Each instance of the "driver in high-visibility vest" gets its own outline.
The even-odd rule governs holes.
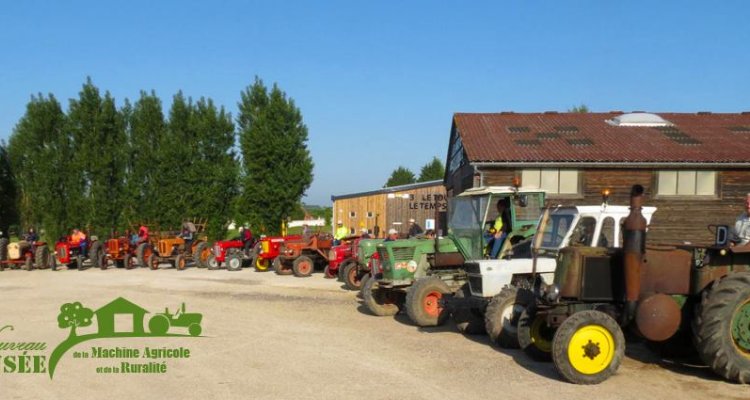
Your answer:
[[[343,225],[343,223],[340,219],[337,223],[337,228],[334,235],[335,243],[333,244],[337,245],[340,244],[341,240],[349,235],[349,229]]]

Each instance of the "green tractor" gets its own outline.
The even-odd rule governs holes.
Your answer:
[[[481,187],[467,190],[451,200],[449,207],[448,236],[431,239],[410,239],[387,242],[378,245],[379,270],[372,269],[373,279],[367,280],[362,289],[362,297],[370,312],[379,316],[395,315],[401,310],[405,310],[412,321],[419,326],[436,326],[445,322],[449,315],[444,303],[447,298],[454,295],[460,296],[469,293],[464,265],[466,261],[488,258],[487,242],[492,223],[498,215],[495,206],[501,200],[508,203],[512,228],[499,254],[501,258],[510,251],[513,245],[532,236],[544,204],[545,194],[537,189],[529,190],[516,187]]]
[[[521,312],[517,330],[519,346],[531,357],[539,360],[552,359],[557,370],[566,381],[579,384],[598,384],[616,373],[624,356],[625,345],[624,330],[640,336],[652,347],[666,355],[693,349],[713,371],[727,380],[746,384],[750,384],[750,245],[730,246],[728,242],[728,226],[712,226],[716,234],[715,244],[707,245],[681,244],[646,244],[646,220],[641,213],[643,187],[635,185],[631,194],[630,214],[623,223],[623,248],[585,247],[566,247],[559,252],[553,283],[533,287],[533,302]],[[550,218],[545,213],[540,222],[540,231]],[[534,243],[534,248],[539,250],[539,243]]]

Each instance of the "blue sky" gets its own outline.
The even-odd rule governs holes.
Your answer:
[[[121,105],[124,98],[136,99],[140,90],[155,90],[169,107],[171,96],[179,90],[192,97],[210,97],[236,115],[239,92],[258,76],[270,84],[276,81],[301,109],[310,133],[309,145],[316,165],[314,181],[305,200],[313,204],[330,204],[330,195],[378,189],[399,164],[417,171],[435,155],[445,160],[452,113],[510,111],[522,112],[563,111],[583,103],[593,111],[632,110],[687,112],[703,111],[734,112],[750,110],[750,3],[739,1],[706,2],[688,1],[639,2],[589,1],[383,2],[347,1],[206,2],[188,1],[68,2],[4,1],[0,13],[0,139],[8,139],[31,94],[52,92],[66,105],[89,75],[101,90],[109,90]]]

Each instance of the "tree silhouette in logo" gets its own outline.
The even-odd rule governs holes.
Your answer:
[[[69,338],[76,337],[76,328],[89,326],[92,322],[93,312],[91,309],[83,307],[80,302],[76,302],[72,303],[66,303],[61,306],[61,311],[58,317],[58,323],[60,328],[64,329],[70,327],[71,330]]]

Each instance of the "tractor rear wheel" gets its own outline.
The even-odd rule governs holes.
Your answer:
[[[135,257],[129,254],[125,254],[123,261],[124,268],[130,270],[128,269],[133,269],[138,266],[137,265],[137,261]]]
[[[421,327],[442,325],[448,319],[449,314],[440,303],[442,298],[452,294],[451,290],[443,280],[436,276],[418,279],[407,291],[406,298],[406,311],[411,320],[417,325]]]
[[[694,341],[701,359],[717,374],[728,380],[744,384],[750,383],[750,273],[731,273],[716,284],[710,289],[704,291],[701,303],[697,308],[696,315],[693,321]]]
[[[362,288],[362,294],[363,300],[369,311],[376,316],[392,316],[397,314],[403,305],[402,294],[393,290],[381,288],[377,287],[377,279],[369,279]]]
[[[341,281],[345,281],[345,271],[347,266],[348,266],[355,261],[352,261],[354,260],[348,259],[339,264],[339,267],[337,271],[337,280]]]
[[[83,258],[80,254],[75,257],[75,258],[73,263],[78,271],[82,271],[86,269],[88,269],[84,267],[84,262]],[[71,264],[68,264],[69,269]]]
[[[241,253],[237,252],[227,255],[225,262],[228,271],[241,271],[242,267],[242,260]]]
[[[208,257],[207,261],[208,269],[211,270],[216,270],[220,268],[220,264],[216,259],[216,255],[212,254]]]
[[[142,243],[137,246],[136,251],[136,255],[138,263],[141,267],[150,267],[151,265],[149,261],[151,256],[153,252],[149,243]]]
[[[556,370],[569,382],[579,384],[599,384],[614,374],[621,364],[625,348],[625,339],[622,331],[616,321],[608,315],[600,311],[592,310],[586,310],[575,313],[564,321],[556,331],[552,345],[552,356]]]
[[[0,261],[6,261],[7,259],[7,248],[9,243],[8,239],[4,238],[3,238],[1,239],[0,240]]]
[[[149,268],[153,270],[157,270],[159,266],[159,260],[155,254],[151,254],[148,258],[147,260],[147,264],[146,264]]]
[[[294,260],[292,264],[292,270],[293,274],[297,277],[310,277],[314,269],[314,263],[312,259],[307,256],[301,255]]]
[[[362,286],[362,281],[359,275],[359,270],[357,262],[352,263],[350,262],[345,266],[343,273],[343,277],[344,283],[346,288],[350,290],[360,290]]]
[[[276,257],[273,262],[273,266],[274,270],[277,275],[290,275],[294,272],[292,270],[284,265],[279,257]]]
[[[517,331],[519,347],[530,357],[537,361],[547,361],[551,360],[552,343],[554,335],[554,329],[547,325],[544,316],[537,313],[526,307],[521,314],[518,321]]]
[[[330,265],[327,265],[324,270],[324,277],[327,279],[332,279],[336,278],[338,274],[338,270],[335,272],[331,272],[331,268]]]
[[[208,263],[207,261],[210,255],[212,254],[210,246],[205,242],[201,242],[197,244],[195,251],[196,266],[199,268],[208,268]]]
[[[151,334],[156,335],[162,335],[166,334],[169,329],[170,324],[169,320],[166,316],[162,315],[156,315],[149,320],[149,330]]]
[[[462,307],[458,306],[452,313],[453,319],[460,333],[472,335],[485,334],[485,328],[484,317],[479,309],[467,307]],[[459,300],[471,298],[471,292],[468,283],[465,284],[456,292],[454,297]]]
[[[102,266],[101,262],[102,260],[101,256],[103,255],[102,243],[96,240],[91,246],[89,250],[89,259],[91,262],[93,267],[97,268],[101,268]],[[106,269],[106,265],[104,268]]]
[[[36,248],[35,253],[35,269],[45,269],[49,268],[49,264],[50,254],[49,248],[45,245],[44,246],[40,246]]]
[[[27,254],[25,257],[24,266],[23,264],[23,269],[27,271],[31,271],[33,268],[33,258],[31,254]]]
[[[269,270],[270,262],[268,259],[263,259],[265,258],[260,257],[260,255],[256,255],[253,259],[252,265],[254,266],[256,272],[265,272]]]
[[[186,255],[178,254],[175,259],[174,262],[175,267],[180,271],[185,270],[187,262],[185,256]]]
[[[492,342],[497,344],[503,348],[519,348],[518,335],[518,322],[521,314],[533,301],[533,293],[526,289],[513,286],[506,286],[496,295],[492,298],[487,307],[485,313],[485,325],[486,331]]]

